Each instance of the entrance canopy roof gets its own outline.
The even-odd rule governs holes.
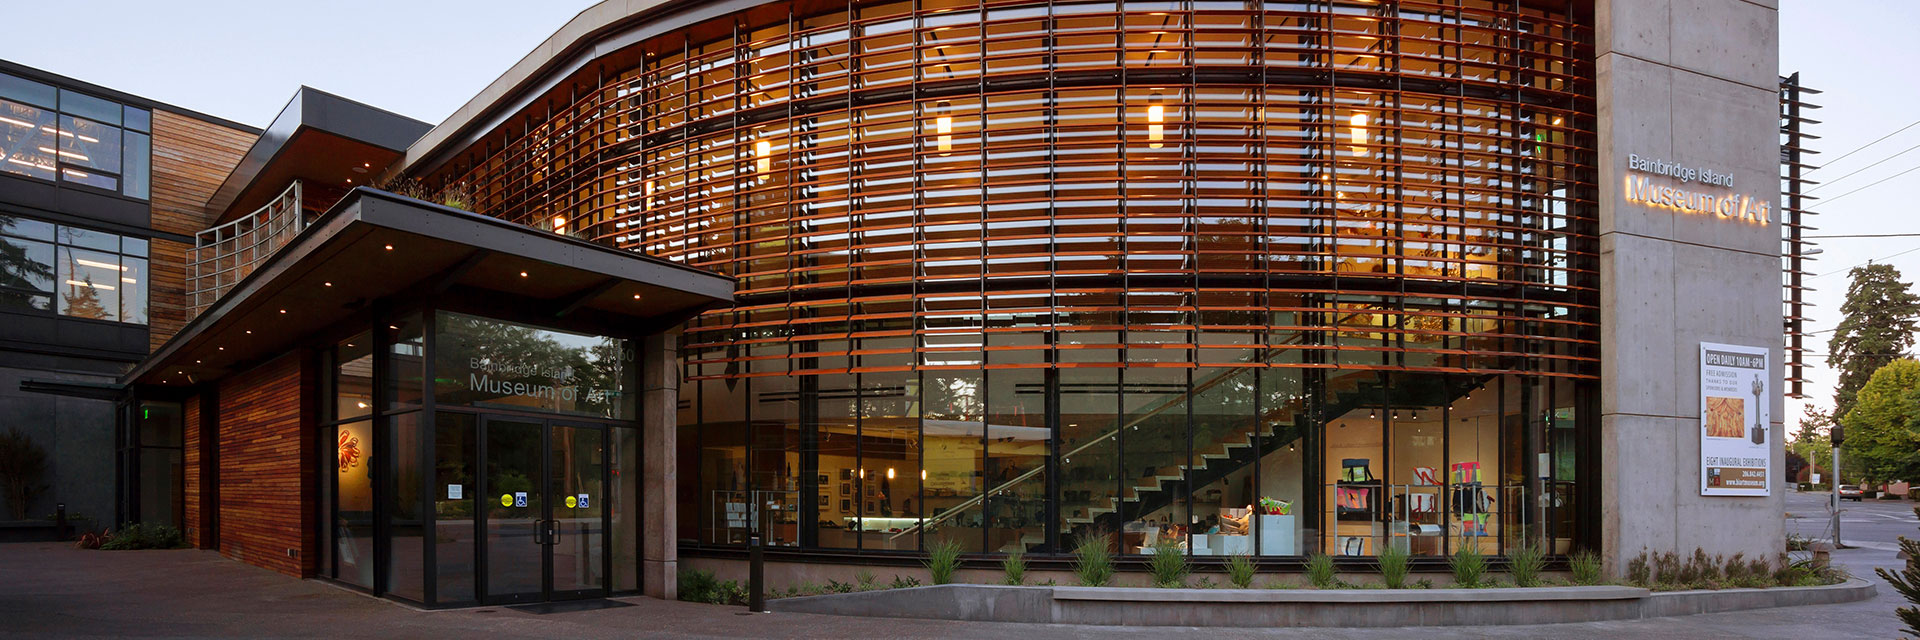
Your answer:
[[[221,377],[298,346],[316,334],[379,305],[399,306],[456,293],[470,311],[476,302],[499,307],[502,317],[547,319],[557,326],[633,338],[671,328],[701,311],[733,302],[733,279],[628,251],[618,250],[464,211],[362,187],[354,190],[124,377],[125,384],[184,386]]]

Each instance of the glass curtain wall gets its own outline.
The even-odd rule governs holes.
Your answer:
[[[698,545],[740,545],[756,532],[769,544],[865,552],[909,551],[948,541],[970,552],[1063,552],[1092,539],[1129,554],[1173,544],[1193,554],[1370,555],[1391,544],[1428,556],[1473,543],[1497,554],[1524,531],[1572,548],[1580,419],[1598,380],[1592,77],[1580,54],[1593,37],[1580,3],[1562,0],[1149,3],[924,0],[741,13],[636,44],[450,159],[425,182],[471,189],[478,212],[739,278],[738,305],[691,320],[682,345],[687,494],[680,538]]]

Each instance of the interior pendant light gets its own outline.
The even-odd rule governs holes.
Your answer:
[[[946,101],[942,101],[937,104],[935,121],[936,145],[938,150],[944,155],[948,155],[952,150],[952,118],[949,113],[950,103]]]

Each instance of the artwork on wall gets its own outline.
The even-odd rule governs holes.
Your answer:
[[[847,496],[851,494],[850,484],[844,482],[839,484],[839,494],[842,496]]]
[[[843,512],[849,512],[852,510],[851,501],[848,499],[841,499],[839,502],[839,510]]]
[[[826,486],[829,482],[829,474],[817,474],[817,484],[820,486]]]

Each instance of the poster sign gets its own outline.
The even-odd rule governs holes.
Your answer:
[[[1770,438],[1771,381],[1770,352],[1767,348],[1708,343],[1700,345],[1701,473],[1701,496],[1768,496],[1770,489]]]

